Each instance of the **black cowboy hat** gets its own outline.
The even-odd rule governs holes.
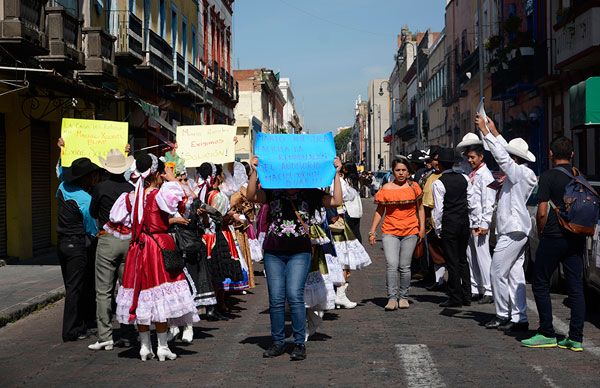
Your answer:
[[[437,152],[439,162],[455,164],[457,157],[454,149],[450,148],[442,147],[444,148],[440,148]]]
[[[64,169],[62,177],[64,181],[69,183],[87,175],[100,169],[100,167],[93,163],[92,163],[90,159],[85,157],[77,159],[72,163],[71,167]]]
[[[423,163],[424,161],[422,158],[424,157],[424,153],[420,150],[416,149],[412,151],[407,157],[408,160],[413,163]]]

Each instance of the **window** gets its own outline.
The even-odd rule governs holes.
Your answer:
[[[176,8],[172,8],[171,17],[171,44],[174,54],[177,50],[177,25],[178,27],[177,20],[177,12]]]
[[[135,13],[135,0],[129,0],[129,11],[133,13]]]
[[[160,0],[159,3],[159,33],[160,37],[165,38],[166,23],[166,19],[165,0]]]

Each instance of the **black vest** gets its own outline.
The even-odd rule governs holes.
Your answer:
[[[444,186],[446,192],[443,201],[442,230],[459,230],[469,226],[467,193],[468,183],[462,174],[455,172],[444,172],[439,179]]]

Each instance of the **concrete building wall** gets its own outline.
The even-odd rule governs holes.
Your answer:
[[[389,145],[383,141],[384,132],[390,127],[390,97],[387,88],[387,79],[376,79],[370,81],[368,91],[369,119],[370,137],[368,142],[369,148],[369,169],[374,170],[385,169],[389,169]],[[382,87],[382,95],[379,94]]]

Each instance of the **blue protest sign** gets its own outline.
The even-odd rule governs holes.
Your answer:
[[[272,134],[256,133],[255,144],[255,153],[259,159],[258,174],[262,187],[268,189],[299,188],[312,188],[329,187],[335,175],[335,168],[332,163],[336,155],[335,147],[332,133],[308,135]]]

